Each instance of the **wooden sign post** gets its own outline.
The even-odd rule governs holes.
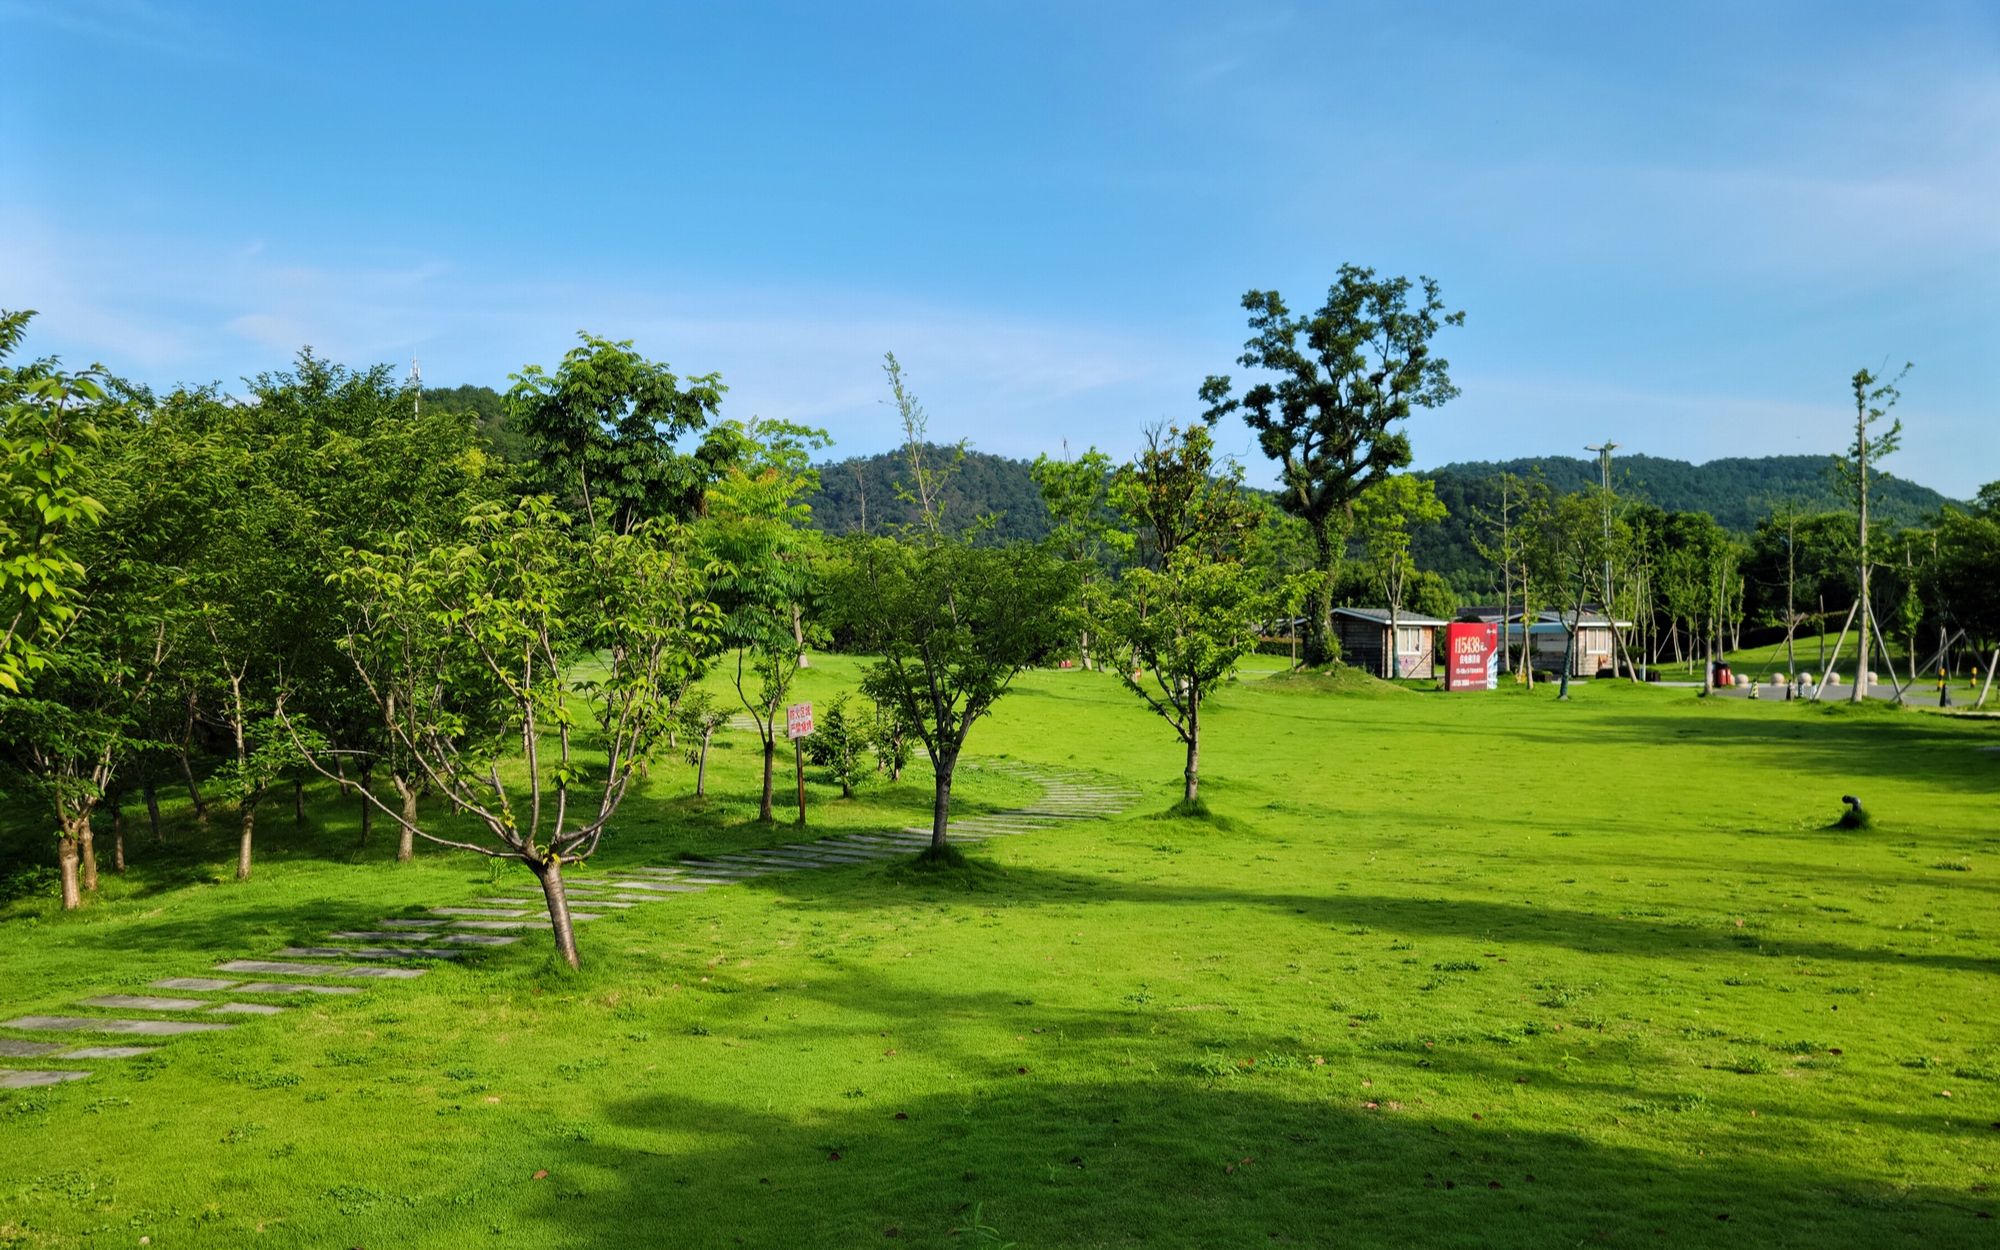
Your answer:
[[[793,742],[795,750],[795,777],[797,801],[797,825],[803,827],[806,823],[806,800],[803,776],[803,740],[812,734],[814,727],[812,706],[809,702],[787,706],[787,726],[788,736]]]

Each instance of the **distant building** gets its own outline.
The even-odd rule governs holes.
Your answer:
[[[1578,621],[1576,647],[1570,670],[1571,676],[1587,678],[1616,671],[1616,631],[1629,629],[1633,622],[1609,618],[1595,605],[1586,605]],[[1560,672],[1568,642],[1566,625],[1571,613],[1551,610],[1539,612],[1527,626],[1529,662],[1539,671]],[[1462,608],[1457,619],[1503,625],[1504,645],[1518,657],[1521,648],[1522,624],[1518,617],[1503,622],[1503,611],[1497,607],[1487,605]]]
[[[1390,678],[1391,630],[1390,613],[1387,609],[1342,607],[1333,609],[1333,627],[1344,662],[1381,678]],[[1435,631],[1448,622],[1409,611],[1396,615],[1394,650],[1400,661],[1400,675],[1409,678],[1437,678]]]

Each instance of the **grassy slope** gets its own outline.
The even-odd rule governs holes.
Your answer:
[[[1132,819],[1022,837],[982,851],[976,889],[878,865],[773,877],[588,925],[580,979],[549,970],[544,937],[423,979],[167,1048],[162,1060],[54,1090],[0,1096],[0,1244],[88,1244],[460,1246],[849,1245],[882,1238],[945,1246],[972,1210],[1020,1245],[1670,1245],[1991,1244],[2000,1096],[1993,944],[2000,754],[1992,727],[1909,713],[1726,702],[1597,682],[1558,706],[1551,692],[1341,697],[1285,677],[1245,683],[1217,697],[1205,751],[1209,822],[1151,817],[1177,796],[1177,744],[1103,676],[1035,674],[974,737],[974,751],[1130,776],[1150,791]],[[353,836],[329,814],[298,835],[273,814],[268,859],[249,887],[189,883],[227,862],[220,837],[200,868],[168,866],[72,919],[18,906],[0,930],[8,1007],[44,1009],[416,905],[476,894],[484,870],[441,855],[405,871],[315,853]],[[676,849],[762,842],[741,801],[690,812],[675,768],[631,805],[606,859],[660,862]],[[920,812],[920,784],[817,806],[815,820],[881,824]],[[1842,792],[1861,793],[1880,823],[1867,835],[1824,833]],[[749,795],[753,753],[741,744],[719,760],[717,792]],[[819,698],[854,671],[838,660],[813,674]],[[967,797],[1003,805],[1020,792],[988,779]]]

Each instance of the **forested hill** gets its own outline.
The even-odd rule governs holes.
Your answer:
[[[1809,455],[1721,458],[1701,464],[1640,454],[1614,457],[1612,479],[1618,494],[1644,500],[1670,511],[1706,511],[1728,530],[1747,531],[1776,506],[1787,503],[1811,511],[1833,511],[1850,505],[1831,472],[1831,457]],[[1509,472],[1526,478],[1538,469],[1558,495],[1599,485],[1601,469],[1594,458],[1534,457],[1501,462],[1460,462],[1428,471],[1444,496],[1448,483],[1483,483]],[[1871,474],[1871,511],[1892,525],[1914,524],[1950,500],[1938,492],[1888,474]]]
[[[867,457],[857,457],[819,465],[820,491],[810,499],[815,526],[827,533],[881,532],[916,520],[915,508],[898,497],[898,483],[908,483],[911,478],[905,453],[901,449]],[[990,534],[997,540],[1040,539],[1049,532],[1048,518],[1028,462],[969,450],[943,492],[947,522],[960,525],[989,513],[997,519]],[[947,466],[958,453],[955,448],[933,446],[928,450],[933,463]]]
[[[1852,507],[1834,478],[1831,457],[1810,455],[1722,458],[1701,464],[1640,454],[1614,457],[1612,484],[1621,497],[1645,501],[1668,511],[1706,511],[1727,529],[1746,534],[1777,506],[1788,505],[1811,511],[1837,511]],[[1501,462],[1455,462],[1427,472],[1449,512],[1443,525],[1414,535],[1413,552],[1420,567],[1440,574],[1463,592],[1485,587],[1492,577],[1490,565],[1478,555],[1472,536],[1479,515],[1498,516],[1501,475],[1509,473],[1526,478],[1538,470],[1558,495],[1599,485],[1600,469],[1594,458],[1534,457]],[[1886,474],[1871,474],[1871,515],[1890,528],[1921,522],[1951,500],[1932,489]]]

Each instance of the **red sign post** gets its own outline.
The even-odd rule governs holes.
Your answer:
[[[1498,684],[1498,651],[1497,626],[1489,623],[1453,622],[1447,625],[1447,691],[1496,689]]]
[[[793,741],[795,750],[795,777],[798,813],[796,824],[802,828],[806,823],[806,796],[803,775],[803,740],[814,732],[813,706],[809,702],[787,706],[787,736]]]

